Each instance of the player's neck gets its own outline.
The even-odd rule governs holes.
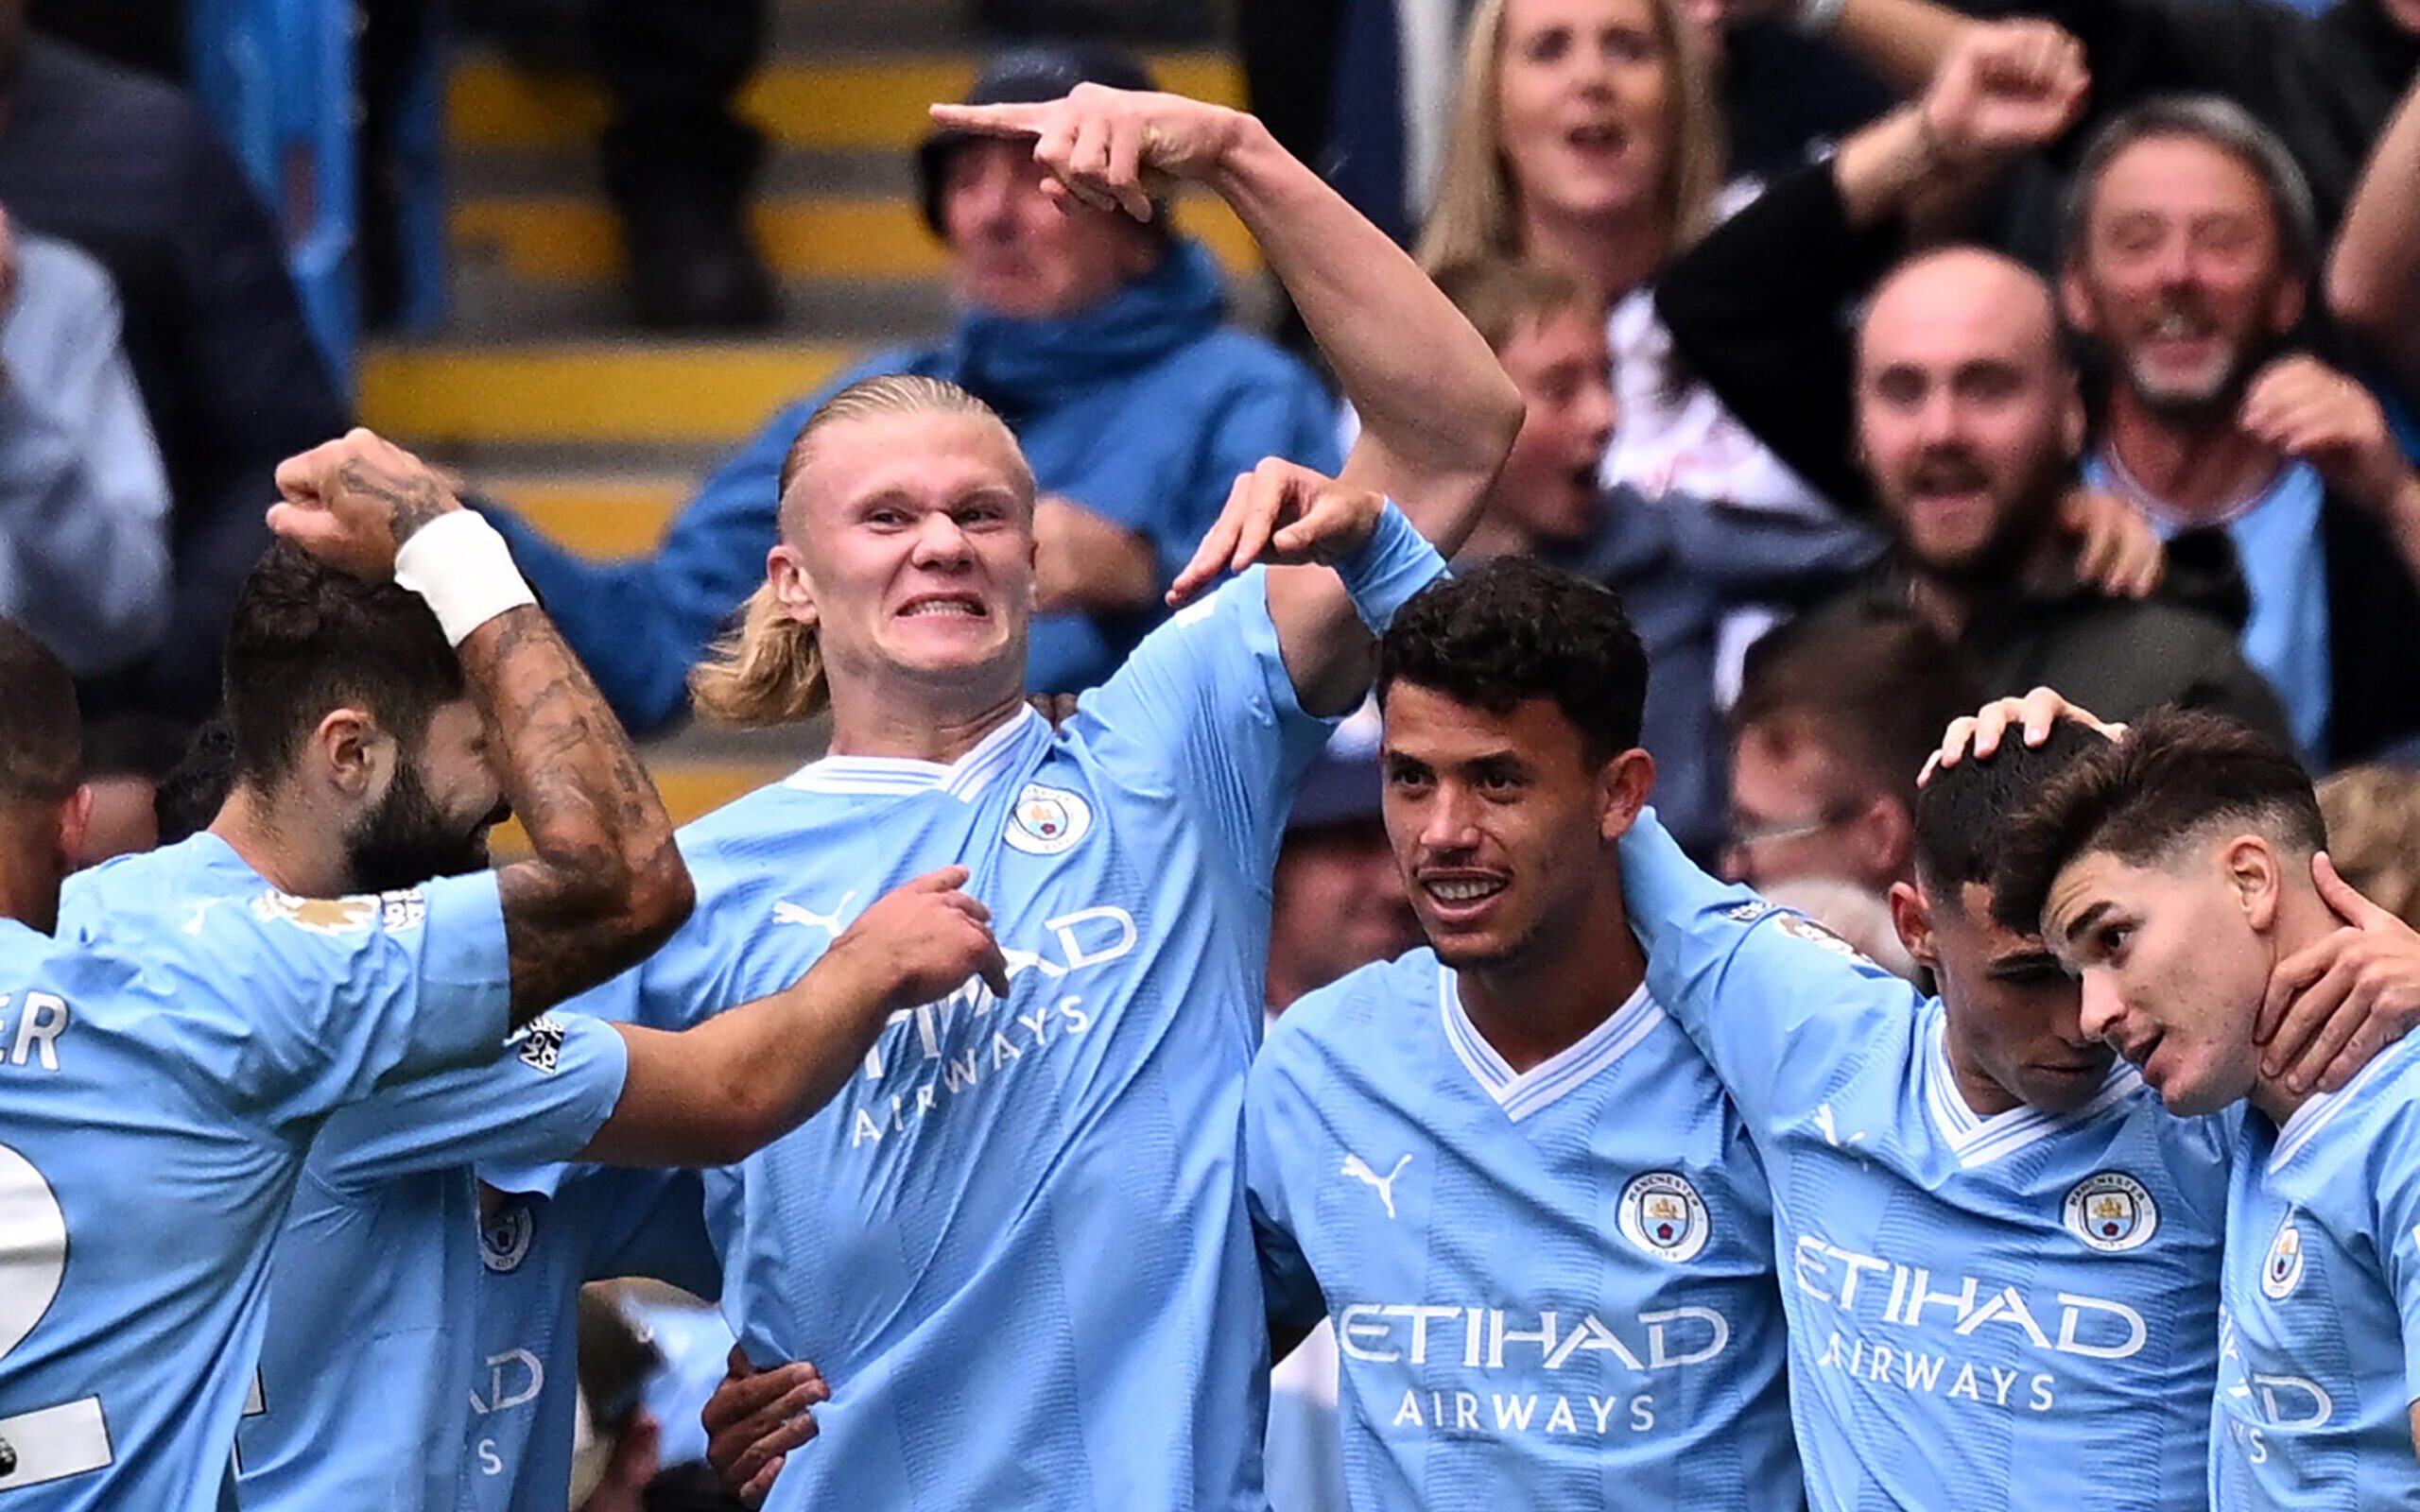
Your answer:
[[[257,873],[279,890],[301,897],[333,897],[354,891],[342,840],[343,826],[337,822],[300,822],[279,800],[248,782],[237,783],[208,828]]]
[[[937,701],[868,689],[861,697],[834,696],[831,755],[914,760],[944,765],[956,762],[1019,712],[1026,702],[1022,688],[982,702],[979,707],[945,706]]]
[[[2318,943],[2343,925],[2314,887],[2307,885],[2283,888],[2273,930],[2272,949],[2276,960],[2285,960]],[[2257,1073],[2247,1101],[2281,1126],[2317,1092],[2309,1086],[2299,1091],[2289,1087],[2283,1075],[2273,1078]]]
[[[1495,966],[1466,969],[1458,973],[1459,995],[1465,1017],[1516,1074],[1524,1074],[1573,1045],[1603,1023],[1635,993],[1644,978],[1645,955],[1630,928],[1618,887],[1607,887],[1585,914],[1537,951]]]
[[[2022,1105],[2022,1100],[1988,1074],[1965,1050],[1962,1040],[1956,1029],[1956,1017],[1953,1013],[1944,1037],[1944,1047],[1957,1092],[1969,1110],[1979,1117],[1990,1118],[2010,1111]]]

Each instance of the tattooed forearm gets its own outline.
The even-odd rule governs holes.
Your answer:
[[[694,895],[663,804],[626,734],[589,676],[542,610],[526,606],[499,615],[467,638],[459,648],[464,669],[488,718],[509,799],[528,834],[535,857],[503,868],[499,879],[512,974],[514,1021],[518,1022],[641,960],[686,918]]]
[[[408,471],[394,471],[364,458],[345,461],[338,475],[344,487],[385,502],[390,508],[389,525],[393,545],[399,550],[419,529],[441,515],[461,507],[428,469],[417,467]]]

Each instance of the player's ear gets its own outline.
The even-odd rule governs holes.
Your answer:
[[[1939,971],[1939,951],[1927,901],[1918,887],[1905,881],[1893,885],[1887,897],[1893,924],[1902,945],[1918,964],[1937,975]]]
[[[2220,862],[2229,889],[2235,894],[2252,930],[2266,934],[2275,922],[2285,879],[2284,863],[2273,846],[2263,837],[2245,833],[2226,842],[2220,852]]]
[[[1655,773],[1654,760],[1645,749],[1634,747],[1620,752],[1599,769],[1598,782],[1600,836],[1607,841],[1618,840],[1632,827],[1650,798]]]
[[[784,610],[795,621],[812,627],[819,624],[820,614],[814,591],[798,549],[786,543],[780,543],[769,549],[767,562],[768,583]]]
[[[376,796],[398,758],[394,741],[366,711],[347,706],[331,711],[315,729],[305,753],[317,762],[326,782],[349,798],[368,799]]]

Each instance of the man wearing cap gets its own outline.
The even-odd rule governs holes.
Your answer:
[[[887,351],[773,415],[757,437],[710,476],[651,557],[601,564],[576,558],[501,508],[490,512],[618,713],[637,734],[664,728],[683,712],[686,675],[715,633],[763,578],[765,553],[774,540],[779,468],[807,414],[844,384],[877,373],[908,372],[952,380],[988,402],[1011,427],[1037,474],[1037,596],[1028,686],[1074,692],[1100,682],[1162,614],[1161,594],[1217,515],[1236,477],[1271,455],[1331,472],[1338,464],[1331,404],[1308,369],[1270,344],[1226,324],[1220,272],[1206,249],[1173,228],[1166,208],[1146,224],[1114,212],[1046,199],[1029,146],[939,131],[919,146],[915,162],[925,219],[949,249],[957,322],[938,342]],[[1131,90],[1155,87],[1138,60],[1106,47],[1035,46],[995,56],[967,98],[978,104],[1054,100],[1085,80]]]

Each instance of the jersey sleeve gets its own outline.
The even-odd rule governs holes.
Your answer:
[[[401,1081],[492,1059],[510,1027],[510,975],[500,900],[493,872],[447,878],[387,894],[307,900],[274,891],[233,901],[198,922],[195,975],[242,1015],[248,1028],[236,1092],[279,1118],[318,1118]]]
[[[1184,805],[1215,836],[1242,877],[1265,893],[1295,784],[1334,725],[1301,710],[1268,607],[1266,569],[1254,567],[1153,629],[1113,679],[1079,702],[1103,765],[1138,792]]]
[[[1717,882],[1691,862],[1648,810],[1618,843],[1626,907],[1648,956],[1647,988],[1698,1045],[1757,1136],[1798,1119],[1828,1098],[1850,1058],[1895,1028],[1903,1035],[1919,1004],[1914,989],[1811,920],[1767,903],[1749,889]]]
[[[1296,1076],[1289,1042],[1301,1037],[1283,1033],[1283,1021],[1254,1062],[1248,1084],[1246,1110],[1247,1202],[1259,1256],[1268,1313],[1274,1319],[1292,1327],[1312,1328],[1327,1313],[1323,1297],[1295,1233],[1287,1164],[1319,1146],[1319,1129],[1303,1122],[1300,1110],[1309,1106]]]
[[[2389,1125],[2386,1136],[2371,1143],[2376,1226],[2374,1232],[2382,1270],[2400,1321],[2406,1403],[2420,1401],[2420,1117],[2408,1108]]]
[[[578,1155],[612,1115],[627,1079],[627,1041],[610,1023],[579,1015],[548,1013],[527,1024],[485,1063],[404,1083],[337,1114],[320,1131],[310,1157],[319,1178],[337,1192],[356,1192],[411,1173],[486,1162],[538,1163],[568,1160]]]

